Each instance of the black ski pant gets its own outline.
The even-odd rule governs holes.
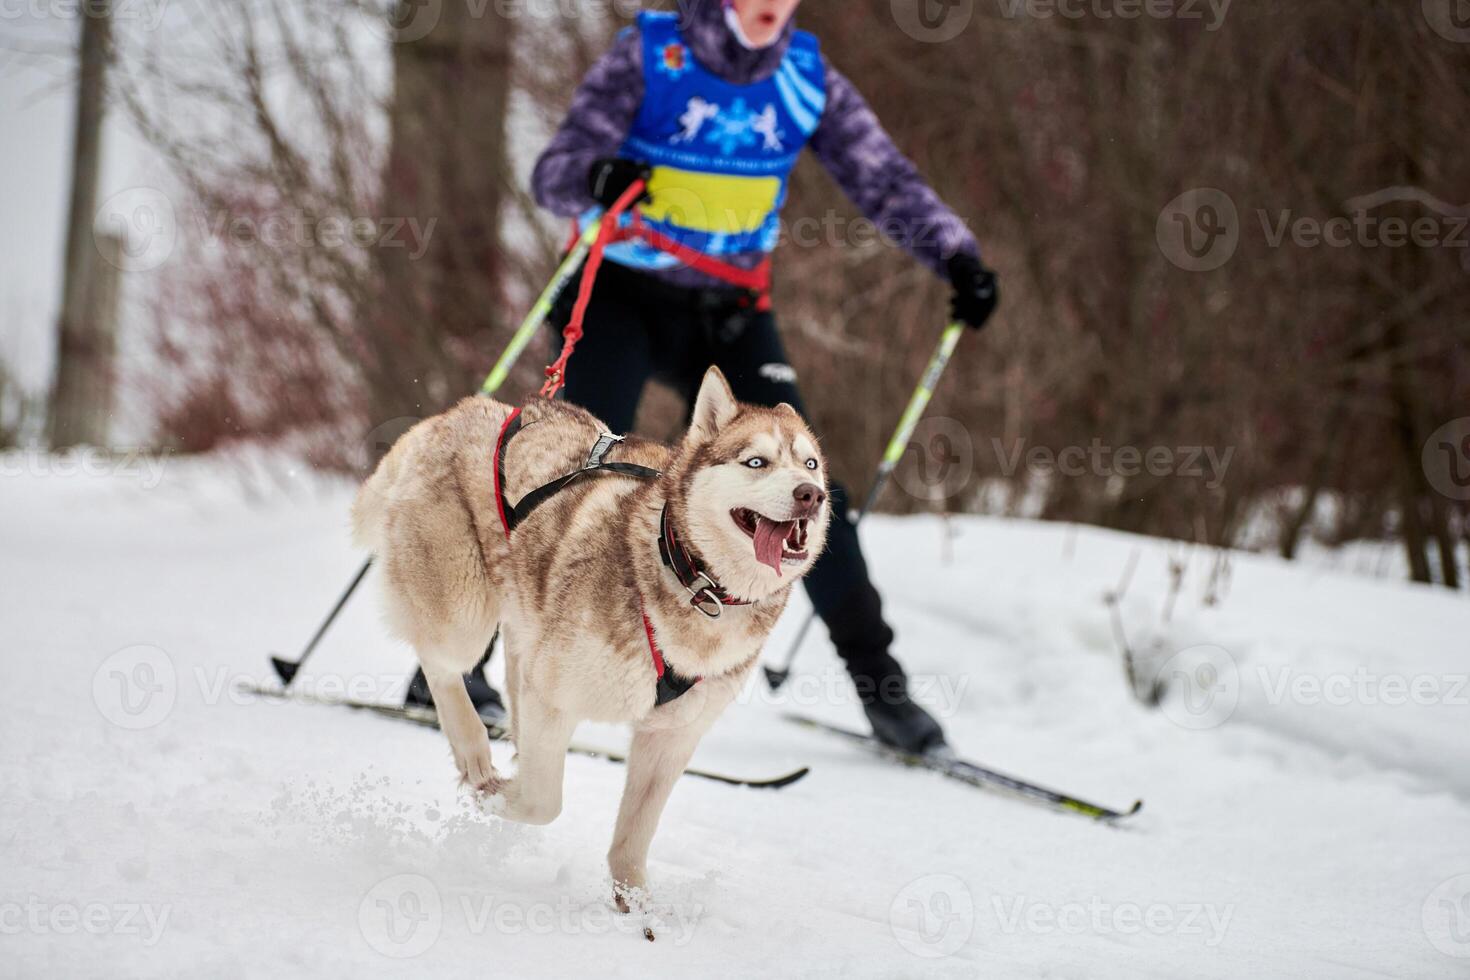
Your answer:
[[[720,367],[738,400],[768,407],[785,401],[806,418],[806,411],[772,314],[752,310],[748,296],[736,290],[699,290],[674,287],[651,276],[608,262],[600,268],[584,322],[584,333],[570,361],[564,391],[566,399],[593,412],[615,433],[631,432],[643,390],[651,378],[667,384],[685,399],[690,411],[704,373],[711,364]],[[855,679],[877,682],[902,672],[889,653],[894,634],[882,616],[880,597],[870,580],[855,528],[846,517],[850,506],[846,489],[835,483],[829,487],[833,514],[825,550],[804,581],[809,597],[829,631],[834,645]],[[579,280],[571,282],[547,322],[558,332],[555,349],[560,349],[560,331],[569,317]]]

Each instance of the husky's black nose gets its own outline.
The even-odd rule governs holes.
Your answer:
[[[794,488],[793,495],[801,515],[809,515],[816,511],[826,499],[826,494],[821,488],[811,483],[804,483]]]

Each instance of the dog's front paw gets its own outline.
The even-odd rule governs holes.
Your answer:
[[[613,885],[613,902],[619,912],[625,914],[645,911],[648,903],[648,893],[646,885],[646,877],[642,871],[615,877]]]
[[[643,917],[644,921],[642,932],[645,939],[652,942],[656,939],[652,924],[656,921],[651,914],[651,900],[645,886],[615,880],[613,891],[613,902],[618,911],[623,914],[635,914]],[[641,882],[643,876],[639,874],[638,877]]]
[[[460,776],[461,783],[477,793],[493,795],[501,792],[506,780],[497,773],[492,763],[488,738],[483,745],[468,753],[455,752],[455,760]]]
[[[473,792],[476,796],[500,799],[508,780],[493,771],[488,777],[480,778],[472,781],[468,776],[462,776],[460,784]]]
[[[645,889],[615,882],[613,888],[613,902],[618,912],[623,914],[642,913],[647,910],[648,896]]]

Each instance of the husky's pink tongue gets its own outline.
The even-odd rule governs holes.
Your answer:
[[[757,520],[754,536],[754,545],[756,556],[758,561],[771,567],[780,575],[784,541],[791,534],[795,522],[775,522],[761,515]]]

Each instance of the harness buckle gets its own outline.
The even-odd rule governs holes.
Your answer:
[[[715,590],[719,587],[705,572],[701,571],[696,576],[692,584],[684,586],[691,597],[691,605],[707,617],[713,619],[718,619],[722,615],[723,604]],[[706,584],[696,589],[694,586],[702,579]],[[706,605],[712,603],[712,609]]]
[[[601,465],[607,453],[617,444],[623,442],[625,437],[621,435],[615,435],[609,432],[603,432],[599,436],[597,441],[591,449],[584,469],[592,469]]]

